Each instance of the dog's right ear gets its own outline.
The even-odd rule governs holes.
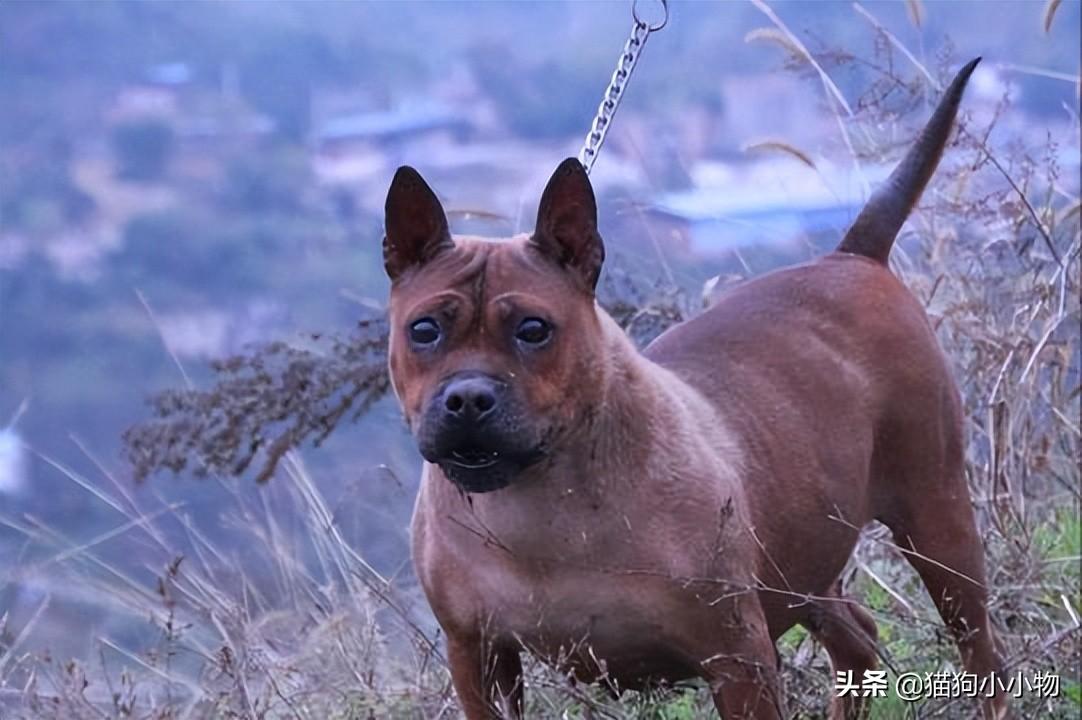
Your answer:
[[[568,158],[560,164],[548,182],[540,201],[535,229],[531,242],[537,249],[580,278],[589,292],[594,292],[604,259],[604,246],[597,229],[597,211],[595,197],[585,169],[577,158]]]
[[[385,269],[392,282],[397,280],[407,269],[424,264],[443,251],[453,247],[444,210],[435,194],[416,170],[407,165],[398,168],[391,182],[385,205],[385,236],[383,242],[383,254]]]

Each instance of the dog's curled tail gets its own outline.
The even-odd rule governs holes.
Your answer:
[[[909,151],[882,187],[875,191],[850,228],[838,247],[838,251],[862,255],[886,264],[895,238],[934,172],[950,135],[964,89],[973,71],[982,58],[978,57],[964,66],[948,87],[930,119]]]

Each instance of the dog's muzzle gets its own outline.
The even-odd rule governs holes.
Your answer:
[[[520,407],[510,387],[499,379],[482,373],[464,372],[450,377],[431,399],[418,432],[419,449],[426,460],[440,466],[446,476],[466,492],[483,493],[506,487],[525,468],[537,461],[543,454],[541,445],[523,421]]]

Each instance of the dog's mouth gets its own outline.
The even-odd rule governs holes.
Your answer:
[[[467,470],[482,470],[496,466],[500,461],[500,454],[495,451],[489,451],[477,448],[466,448],[451,451],[448,457],[443,460],[440,464],[448,464]]]
[[[468,493],[484,493],[501,489],[509,485],[519,468],[495,452],[476,450],[455,450],[437,463],[446,477],[462,490]]]
[[[538,461],[544,454],[542,447],[525,452],[499,451],[480,447],[464,446],[449,451],[435,461],[446,477],[466,493],[485,493],[501,489],[511,484],[523,470]]]

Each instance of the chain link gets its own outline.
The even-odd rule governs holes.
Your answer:
[[[605,139],[628,82],[650,34],[664,27],[668,20],[668,7],[667,0],[660,0],[664,13],[662,21],[655,24],[648,23],[639,18],[637,10],[637,0],[634,1],[632,9],[634,20],[632,31],[625,45],[583,145],[578,158],[589,174]]]

